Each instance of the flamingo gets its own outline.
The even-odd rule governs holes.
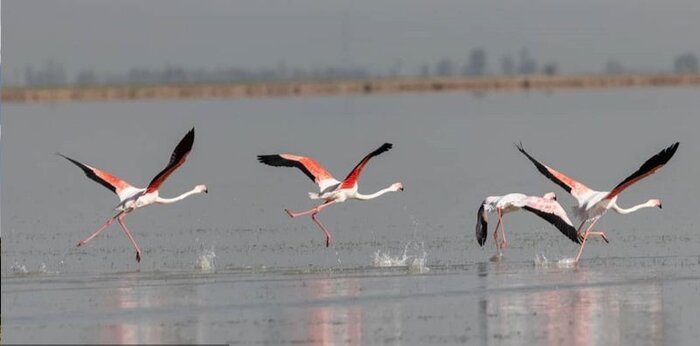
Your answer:
[[[646,202],[627,209],[620,207],[617,203],[618,195],[630,186],[644,178],[654,173],[664,166],[673,156],[678,148],[680,142],[676,142],[658,153],[649,159],[635,172],[620,183],[610,191],[596,191],[548,166],[537,161],[523,149],[522,143],[516,146],[535,166],[538,171],[571,194],[579,204],[573,208],[574,213],[582,222],[576,232],[580,235],[584,225],[589,222],[588,226],[582,236],[582,242],[574,263],[578,263],[587,239],[594,224],[610,209],[619,214],[628,214],[643,208],[657,207],[661,210],[662,204],[659,199],[650,199]]]
[[[159,196],[159,187],[175,170],[185,163],[192,148],[194,140],[194,128],[191,129],[179,143],[174,150],[166,167],[154,177],[146,188],[138,188],[107,172],[79,162],[60,153],[55,153],[82,169],[87,177],[117,194],[120,201],[114,209],[120,211],[115,215],[107,219],[105,223],[89,236],[78,243],[78,247],[85,245],[110,225],[116,219],[136,250],[136,261],[141,262],[141,251],[137,243],[123,221],[126,215],[136,210],[152,204],[168,204],[177,202],[191,195],[201,193],[208,193],[208,188],[204,185],[197,185],[193,189],[174,198],[163,198]]]
[[[314,200],[321,199],[323,203],[307,211],[295,212],[285,209],[288,215],[293,218],[309,214],[314,222],[319,226],[326,236],[326,247],[330,246],[332,235],[324,225],[315,216],[323,209],[333,204],[343,202],[350,199],[363,200],[371,200],[389,192],[404,191],[403,185],[400,181],[393,184],[372,194],[365,195],[358,192],[358,180],[362,171],[371,158],[387,151],[392,148],[392,144],[386,143],[364,157],[352,170],[342,182],[337,180],[322,166],[312,158],[290,154],[259,155],[258,160],[262,163],[272,166],[297,167],[319,186],[320,193],[308,192],[309,197]]]
[[[549,192],[541,197],[537,196],[530,196],[520,193],[512,193],[501,196],[488,196],[482,203],[477,213],[476,234],[477,242],[481,247],[485,244],[487,235],[488,217],[488,212],[496,212],[498,216],[498,222],[493,235],[497,252],[496,256],[501,257],[501,249],[508,247],[507,246],[504,224],[502,219],[502,215],[523,209],[531,212],[539,216],[554,226],[567,237],[579,245],[581,238],[572,224],[562,206],[558,203],[554,192]],[[502,241],[498,241],[498,231],[500,225],[502,232]]]

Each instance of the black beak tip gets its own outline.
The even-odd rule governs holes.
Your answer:
[[[659,204],[659,209],[663,209],[662,206],[662,204]]]

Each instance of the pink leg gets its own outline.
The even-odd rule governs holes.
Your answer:
[[[583,240],[576,258],[574,262],[578,263],[587,239],[589,235],[590,231],[595,223],[598,221],[599,217],[596,217],[587,228],[586,231],[583,236]]]
[[[112,217],[111,217],[98,229],[94,232],[88,237],[80,241],[77,245],[79,247],[86,244],[95,237],[102,231],[111,225],[114,220],[115,219],[120,215],[124,212],[122,212]]]
[[[320,227],[325,234],[326,236],[326,247],[329,247],[331,240],[331,234],[316,217],[316,216],[318,213],[319,212],[315,212],[311,214],[311,216],[312,220]]]
[[[335,203],[335,201],[331,201],[329,202],[325,202],[325,203],[306,211],[300,212],[293,212],[287,209],[285,209],[289,216],[293,218],[313,213],[317,213],[321,211],[321,209],[326,207],[334,203]]]
[[[594,230],[589,232],[589,236],[592,235],[597,235],[601,237],[606,243],[609,243],[609,240],[605,232]]]
[[[127,215],[122,213],[123,214],[119,215],[117,219],[125,233],[128,237],[133,245],[136,251],[136,258],[137,262],[140,262],[141,258],[141,251],[138,245],[133,237],[131,233],[126,226],[123,219]]]
[[[581,235],[581,230],[582,230],[584,225],[586,222],[586,220],[584,220],[577,229],[577,234],[580,235]]]
[[[507,243],[504,224],[502,220],[502,212],[499,208],[498,213],[499,221],[501,224],[502,241],[499,245],[500,248],[505,248],[507,247]]]
[[[609,241],[605,232],[597,231],[598,230],[594,230],[590,232],[589,231],[589,235],[596,235],[601,236],[606,243],[609,243]],[[579,227],[577,231],[577,234],[582,237],[581,234],[581,230],[586,221],[583,221]]]
[[[501,219],[499,218],[493,235],[494,239],[494,243],[496,247],[497,253],[497,255],[500,255],[500,249],[498,239],[498,235],[497,237],[499,227],[501,226]]]

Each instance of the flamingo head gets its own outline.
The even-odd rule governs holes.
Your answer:
[[[208,193],[208,189],[206,185],[197,185],[195,188],[195,189],[198,193],[205,192],[203,193]]]
[[[553,192],[549,192],[545,194],[544,193],[543,198],[548,200],[552,200],[556,201],[557,199],[556,194]]]
[[[657,199],[650,199],[647,203],[654,207],[659,207],[657,208],[662,209],[662,204],[661,200]]]
[[[404,188],[402,183],[401,182],[397,182],[393,184],[392,184],[390,188],[393,190],[391,191],[404,191]]]

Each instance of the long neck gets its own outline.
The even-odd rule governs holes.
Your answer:
[[[628,214],[636,211],[643,208],[655,207],[655,206],[654,202],[650,200],[646,202],[632,207],[627,209],[618,206],[616,202],[612,204],[612,209],[616,212],[620,214]]]
[[[172,198],[164,198],[158,197],[155,202],[161,204],[167,204],[174,203],[186,198],[191,195],[201,193],[201,191],[196,188],[192,190],[184,193],[176,197]]]
[[[372,194],[366,195],[360,194],[359,192],[355,194],[355,198],[359,200],[368,200],[376,198],[388,192],[396,191],[391,187],[392,186],[385,188],[376,192]]]

